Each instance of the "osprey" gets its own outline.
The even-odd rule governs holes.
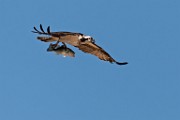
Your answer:
[[[36,26],[35,28],[34,26],[34,30],[36,30],[31,32],[41,34],[44,35],[48,35],[46,36],[38,36],[37,39],[42,41],[45,42],[52,42],[57,41],[55,45],[54,43],[53,46],[56,45],[58,46],[58,43],[61,42],[63,43],[65,47],[66,47],[65,43],[69,44],[75,47],[80,48],[78,49],[86,53],[89,53],[96,56],[100,59],[105,61],[109,61],[111,63],[115,63],[119,65],[125,65],[129,63],[125,62],[118,62],[114,59],[104,50],[99,46],[96,43],[95,45],[95,40],[90,36],[85,35],[81,33],[69,32],[50,32],[50,26],[48,26],[47,31],[46,33],[40,23],[40,30],[42,31],[37,30]],[[51,44],[50,45],[51,47]]]

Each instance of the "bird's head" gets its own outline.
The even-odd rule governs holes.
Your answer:
[[[82,35],[84,36],[79,37],[82,43],[83,42],[90,42],[95,43],[95,40],[90,36]]]

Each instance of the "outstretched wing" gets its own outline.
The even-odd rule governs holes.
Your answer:
[[[48,35],[46,36],[38,36],[37,39],[42,41],[45,42],[52,42],[57,41],[62,42],[73,45],[73,46],[77,46],[79,43],[79,36],[83,36],[83,34],[82,33],[70,32],[61,32],[63,31],[59,32],[51,32],[50,30],[50,26],[48,26],[47,31],[48,32],[45,32],[41,24],[40,25],[40,30],[39,30],[35,27],[34,26],[34,31],[31,32],[43,35]]]
[[[88,42],[89,43],[82,44],[78,46],[75,47],[77,47],[81,50],[86,53],[89,53],[96,56],[100,59],[105,61],[109,61],[111,63],[115,62],[115,63],[119,65],[124,65],[129,63],[125,62],[118,62],[113,59],[108,53],[99,46],[94,43]]]

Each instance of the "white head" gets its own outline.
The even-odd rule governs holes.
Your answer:
[[[84,36],[79,36],[79,39],[83,42],[87,41],[90,42],[94,43],[96,41],[90,36],[82,35]]]

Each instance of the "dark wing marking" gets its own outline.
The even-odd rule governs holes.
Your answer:
[[[44,33],[45,33],[41,24],[40,25],[40,30]]]
[[[77,47],[81,50],[86,53],[89,53],[96,56],[100,59],[105,61],[109,61],[111,63],[115,62],[115,63],[119,65],[124,65],[129,63],[125,62],[118,62],[113,59],[107,52],[100,47],[94,43],[90,43],[89,41],[89,43],[78,45],[80,46],[75,46]]]
[[[48,34],[51,34],[50,30],[50,26],[48,26],[47,31]]]
[[[33,27],[35,31],[33,31],[31,32],[41,34],[50,35],[44,31],[42,25],[40,23],[40,30],[42,31],[40,31],[35,27]]]
[[[69,35],[75,36],[78,35],[84,35],[82,33],[78,33],[70,32],[60,31],[62,32],[51,32],[51,34],[50,35],[54,37],[61,37]]]

